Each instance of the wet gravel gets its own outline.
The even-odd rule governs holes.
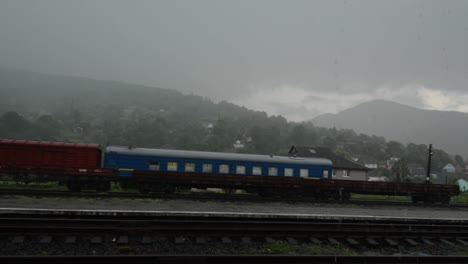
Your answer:
[[[17,196],[3,196],[0,200],[0,208],[23,208],[46,209],[66,209],[77,210],[81,209],[92,210],[117,210],[140,211],[162,211],[195,212],[207,212],[250,213],[273,214],[314,214],[337,215],[364,216],[379,216],[427,218],[441,218],[468,219],[468,210],[461,208],[447,208],[424,206],[419,207],[391,206],[388,205],[381,207],[373,205],[371,206],[347,204],[335,204],[301,203],[297,202],[293,203],[259,203],[242,201],[238,202],[224,201],[225,202],[207,201],[175,200],[147,199],[94,198],[41,198]]]
[[[277,241],[274,243],[266,243],[259,238],[253,239],[251,243],[247,245],[242,243],[240,239],[233,239],[232,243],[228,244],[224,244],[217,237],[204,244],[198,244],[194,238],[187,238],[182,245],[175,243],[173,237],[155,237],[151,244],[142,244],[140,239],[130,238],[128,244],[118,244],[114,235],[103,236],[103,242],[99,244],[90,243],[90,237],[84,236],[79,237],[75,244],[65,244],[60,237],[55,237],[49,244],[40,244],[35,237],[26,237],[23,243],[14,245],[8,237],[0,237],[0,255],[4,256],[9,255],[118,255],[138,254],[140,255],[149,254],[266,254],[298,254],[351,255],[445,255],[458,254],[464,250],[463,248],[438,244],[433,246],[410,246],[403,243],[397,246],[392,247],[386,246],[375,246],[371,247],[363,245],[356,246],[338,245],[317,245],[310,243],[302,243],[291,245],[284,241]]]

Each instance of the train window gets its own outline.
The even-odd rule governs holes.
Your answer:
[[[219,167],[219,173],[225,173],[225,174],[229,173],[229,165],[225,164],[221,164]]]
[[[168,162],[167,169],[169,171],[177,171],[177,162]]]
[[[236,168],[236,174],[245,174],[245,170],[246,170],[245,166],[237,165]]]
[[[269,167],[268,175],[271,176],[277,176],[278,174],[278,169],[275,167]]]
[[[185,172],[194,172],[195,170],[195,163],[185,163]]]
[[[332,170],[332,177],[336,177],[336,171],[334,170]]]
[[[300,169],[300,177],[308,177],[309,175],[309,170],[307,169]]]
[[[350,175],[350,171],[348,170],[343,170],[343,177],[349,177]]]
[[[329,172],[326,170],[324,170],[323,173],[323,178],[328,178]]]
[[[202,166],[202,172],[205,173],[211,173],[212,171],[212,164],[208,164],[204,163]]]
[[[284,171],[284,176],[289,176],[289,177],[293,176],[293,169],[291,168],[285,168]]]
[[[160,170],[160,165],[159,161],[150,161],[149,164],[149,170],[158,171]]]
[[[257,166],[254,166],[252,170],[252,175],[260,175],[262,174],[262,170],[261,167]]]

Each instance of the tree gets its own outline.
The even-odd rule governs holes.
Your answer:
[[[394,141],[388,141],[386,145],[385,154],[386,158],[388,158],[395,157],[400,158],[405,156],[405,147],[401,143]]]
[[[291,141],[293,144],[294,145],[306,145],[307,141],[308,134],[306,129],[304,125],[301,124],[294,127],[293,128],[290,135]]]
[[[392,172],[392,175],[397,183],[398,182],[406,181],[408,177],[409,171],[406,161],[403,159],[401,159],[393,165],[391,172]]]
[[[462,156],[457,154],[456,156],[455,154],[454,160],[456,165],[463,166],[464,166],[465,163],[463,158]]]

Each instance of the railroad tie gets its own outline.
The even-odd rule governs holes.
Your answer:
[[[175,237],[175,244],[184,244],[186,240],[186,238],[184,237],[178,236],[180,237]]]
[[[435,245],[431,240],[424,238],[422,239],[421,239],[426,245],[431,246]]]
[[[384,240],[391,246],[396,246],[399,244],[392,239],[388,239],[390,238]]]
[[[457,240],[456,238],[456,241],[464,246],[468,246],[468,242],[466,240],[458,238]]]
[[[148,236],[143,236],[141,242],[143,244],[152,244],[153,240],[152,237]]]
[[[120,236],[117,242],[119,244],[128,244],[129,240],[128,236]]]
[[[101,244],[102,242],[102,237],[98,236],[94,236],[95,237],[92,237],[90,242],[92,243],[90,244]]]
[[[76,242],[76,236],[66,236],[65,239],[65,244],[75,244]]]
[[[292,237],[288,237],[286,238],[289,244],[291,244],[295,245],[299,242],[294,238]]]
[[[419,243],[414,240],[410,238],[406,238],[405,241],[409,243],[410,245],[415,246],[419,245]]]
[[[207,240],[205,237],[199,236],[201,237],[196,237],[196,243],[199,244],[204,244],[208,241]]]
[[[351,245],[355,246],[360,244],[358,241],[352,238],[346,238],[346,241]]]
[[[24,236],[16,236],[14,237],[13,237],[11,242],[15,244],[22,244],[24,241]]]
[[[328,238],[328,242],[329,240],[330,244],[335,245],[339,245],[340,244],[339,241],[334,238],[330,238],[332,237]]]
[[[250,237],[242,237],[241,241],[242,241],[243,244],[252,244],[252,241]]]
[[[310,237],[309,239],[312,243],[317,244],[322,244],[322,241],[314,237]]]
[[[449,246],[454,246],[455,244],[450,241],[446,239],[440,239],[441,242]]]
[[[222,237],[222,243],[225,244],[231,244],[232,243],[232,239],[229,237]]]
[[[39,243],[42,244],[48,244],[52,241],[52,237],[50,236],[41,236],[39,240]]]
[[[371,238],[367,238],[366,240],[370,245],[374,246],[378,246],[379,244],[375,239]]]

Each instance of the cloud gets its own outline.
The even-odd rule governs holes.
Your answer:
[[[233,102],[249,108],[266,112],[271,115],[281,115],[292,121],[300,121],[309,120],[318,115],[325,113],[336,113],[364,102],[377,99],[381,99],[388,100],[420,108],[439,110],[451,110],[468,112],[468,106],[464,106],[468,99],[468,93],[463,94],[458,92],[448,92],[419,85],[410,84],[399,87],[387,86],[383,86],[373,89],[358,89],[359,85],[353,84],[354,93],[343,93],[338,91],[343,90],[350,91],[347,87],[334,91],[324,91],[320,89],[313,90],[311,87],[304,87],[285,84],[271,84],[269,85],[251,85],[250,89],[251,93],[247,95],[236,98]]]
[[[422,88],[418,90],[418,95],[423,101],[425,108],[430,109],[436,110],[453,111],[468,112],[468,105],[465,103],[468,102],[468,93],[455,92],[451,91],[444,91],[422,87]]]

